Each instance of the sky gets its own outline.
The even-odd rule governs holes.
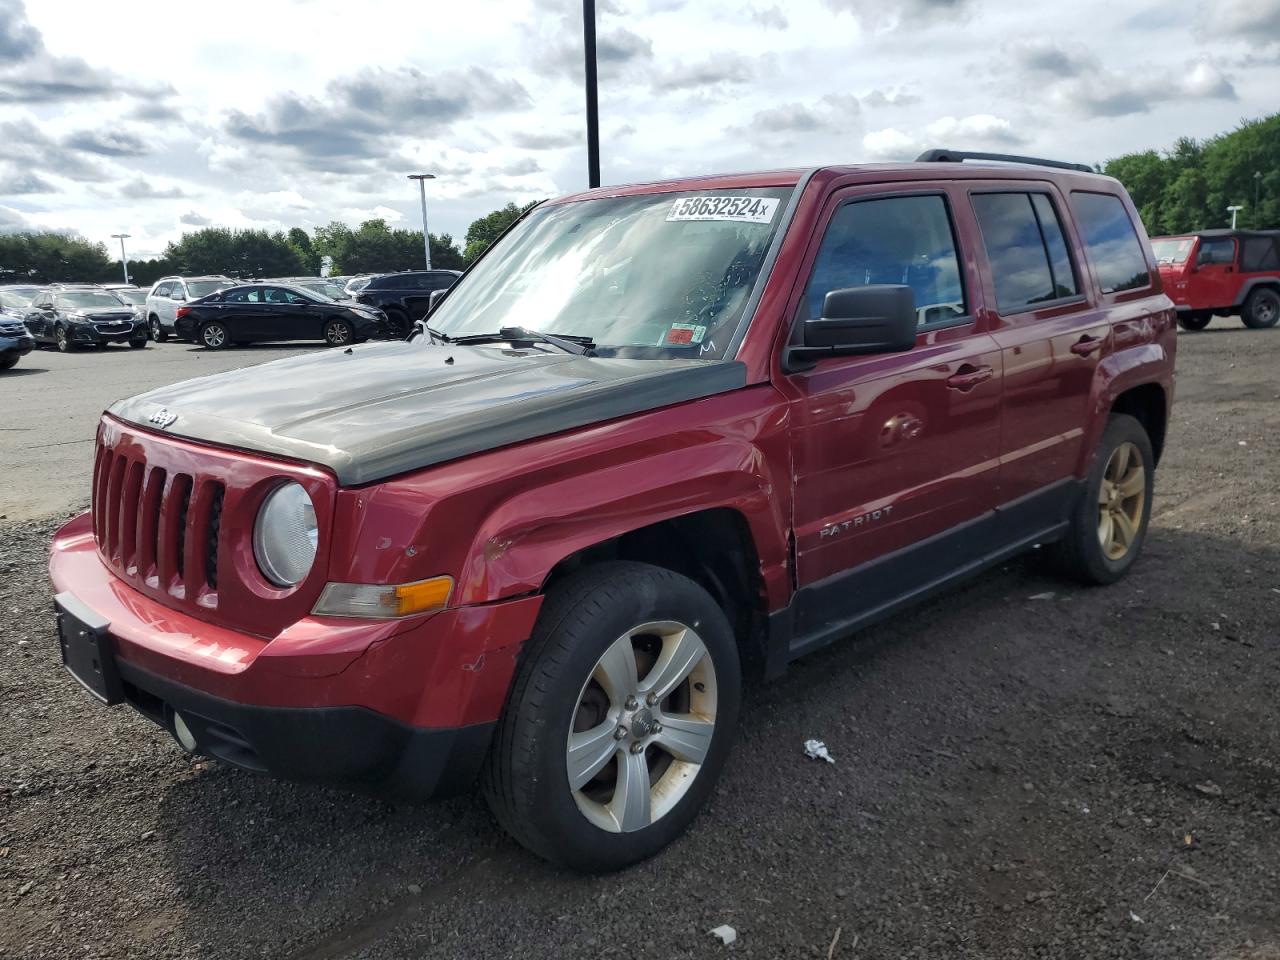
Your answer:
[[[208,225],[275,230],[381,217],[395,225],[421,228],[417,187],[405,175],[427,171],[430,230],[461,239],[470,221],[502,205],[577,191],[587,186],[580,0],[471,0],[464,4],[408,4],[395,0],[226,0],[215,7],[146,0],[87,5],[83,0],[0,0],[0,231],[53,228],[112,244],[111,233],[130,233],[129,256],[155,256],[182,233]],[[1280,109],[1280,0],[1077,0],[1073,3],[995,0],[598,0],[602,176],[605,184],[776,167],[912,159],[927,146],[1020,153],[1093,163],[1135,150],[1168,148],[1179,136],[1207,137]]]

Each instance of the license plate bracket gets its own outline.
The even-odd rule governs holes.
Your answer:
[[[118,704],[124,701],[123,686],[115,663],[114,646],[109,631],[109,623],[69,593],[62,593],[55,597],[58,634],[64,667],[95,698],[107,705]]]

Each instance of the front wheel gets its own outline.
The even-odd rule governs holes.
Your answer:
[[[152,317],[150,321],[150,331],[151,339],[159,343],[167,342],[169,335],[162,327],[158,317]]]
[[[1205,329],[1211,321],[1212,317],[1212,313],[1197,313],[1193,314],[1184,314],[1179,316],[1177,322],[1182,329],[1193,332]]]
[[[1150,440],[1142,424],[1132,416],[1113,413],[1108,421],[1083,493],[1071,516],[1070,527],[1062,539],[1047,548],[1048,556],[1063,573],[1085,583],[1104,585],[1120,580],[1135,561],[1145,540],[1153,498],[1155,460]]]
[[[354,341],[354,333],[351,326],[347,321],[339,319],[332,319],[325,323],[322,333],[325,343],[331,347],[343,347],[351,345]]]
[[[199,334],[200,342],[207,348],[212,350],[223,349],[229,344],[226,327],[219,321],[211,321],[204,324],[200,329]]]
[[[741,696],[741,673],[735,638],[722,610],[701,586],[674,572],[640,563],[618,562],[587,568],[551,591],[529,642],[491,748],[484,776],[486,797],[497,818],[518,841],[543,858],[586,872],[614,871],[655,854],[682,833],[709,798],[728,755],[737,722]]]
[[[66,328],[62,327],[58,327],[55,331],[55,342],[58,352],[67,353],[74,350],[74,346],[70,340]]]
[[[14,354],[0,357],[0,371],[10,369],[16,365],[19,359],[18,354]]]
[[[136,350],[145,349],[148,345],[148,340],[140,340],[138,341],[130,341],[129,344],[130,348]]]
[[[1263,329],[1273,327],[1280,319],[1280,294],[1271,289],[1261,288],[1253,291],[1246,302],[1241,314],[1242,322],[1251,329]]]

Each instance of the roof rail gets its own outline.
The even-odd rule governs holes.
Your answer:
[[[967,160],[979,160],[1018,163],[1090,173],[1097,172],[1089,165],[1033,157],[996,153],[957,151],[946,149],[931,149],[925,151],[918,157],[916,162],[924,163],[933,162],[961,162]]]

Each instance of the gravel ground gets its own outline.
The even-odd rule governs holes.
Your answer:
[[[1253,333],[1219,320],[1206,333],[1182,336],[1179,393],[1145,556],[1125,582],[1108,589],[1072,588],[1039,573],[1033,558],[1011,564],[938,601],[798,663],[783,681],[749,690],[737,745],[718,794],[688,835],[652,862],[606,878],[583,878],[547,868],[502,836],[477,796],[412,807],[315,787],[277,783],[184,756],[159,730],[121,708],[99,709],[58,666],[43,552],[59,517],[0,522],[0,957],[295,958],[547,957],[1130,958],[1280,959],[1280,495],[1272,479],[1280,462],[1280,329]],[[825,738],[836,765],[805,759],[804,738]],[[706,932],[723,923],[737,928],[738,942],[725,948]]]

